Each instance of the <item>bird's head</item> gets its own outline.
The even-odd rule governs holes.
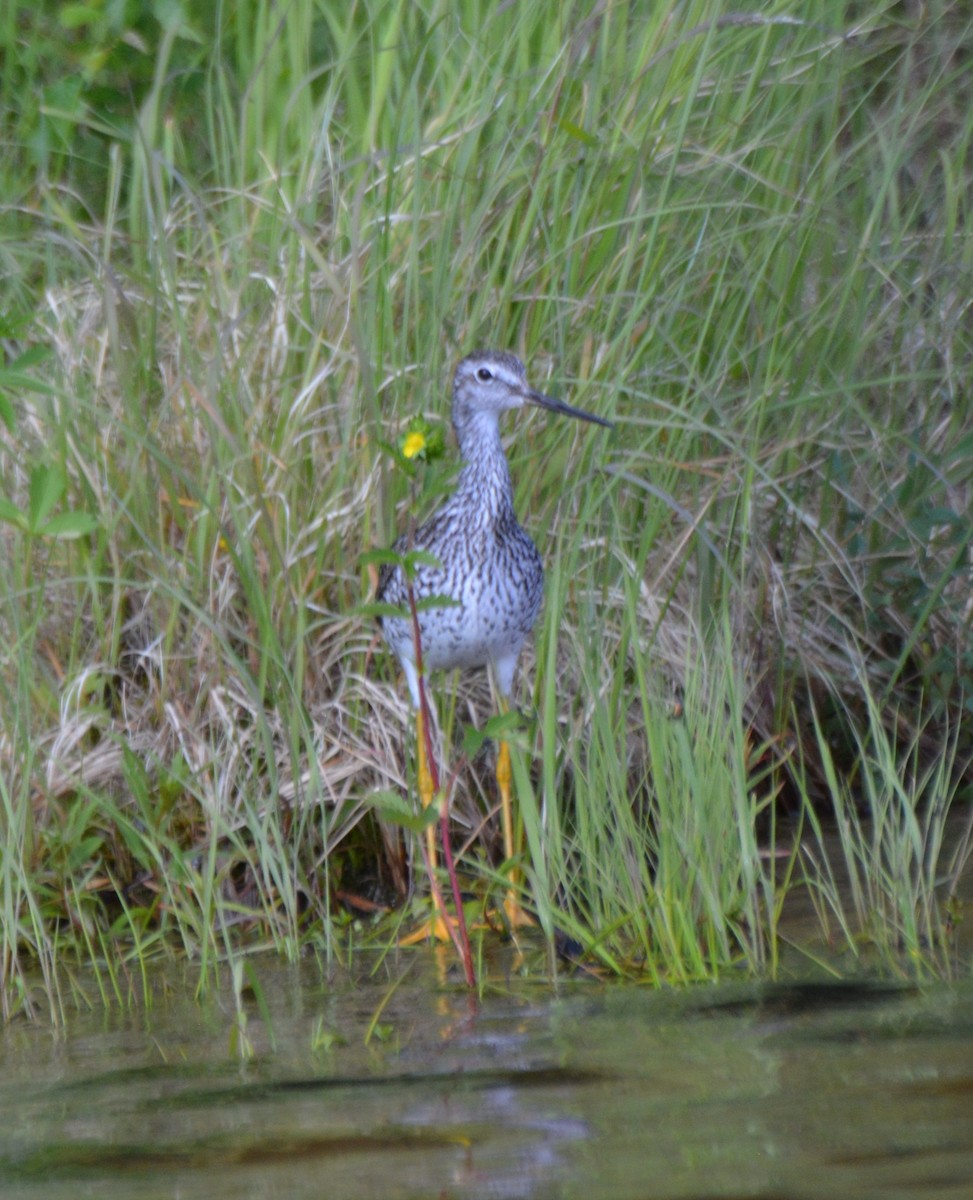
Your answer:
[[[465,426],[482,414],[491,414],[495,417],[507,409],[521,408],[526,404],[533,404],[554,412],[609,427],[612,423],[535,390],[528,384],[523,363],[512,354],[499,351],[486,350],[475,352],[462,359],[456,367],[453,383],[453,419],[457,427]]]

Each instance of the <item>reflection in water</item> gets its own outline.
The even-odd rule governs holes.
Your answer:
[[[274,1029],[264,1029],[254,1006],[247,1032],[258,1054],[243,1065],[231,1054],[232,1005],[163,999],[147,1012],[78,1017],[64,1034],[17,1024],[0,1033],[0,1196],[61,1200],[68,1197],[390,1197],[410,1195],[583,1196],[587,1200],[626,1196],[967,1196],[973,1193],[973,987],[913,989],[866,984],[738,985],[665,992],[586,982],[565,987],[559,996],[536,989],[485,997],[472,1012],[466,994],[411,975],[389,996],[389,983],[346,978],[326,982],[267,961],[255,964]],[[366,1037],[381,1004],[384,1042]],[[425,962],[419,950],[402,962]]]

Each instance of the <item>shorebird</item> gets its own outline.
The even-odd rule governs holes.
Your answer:
[[[401,536],[392,548],[397,555],[423,550],[425,558],[413,567],[412,589],[416,604],[432,597],[448,597],[447,605],[417,610],[422,672],[487,667],[492,673],[504,710],[509,706],[517,660],[541,608],[543,596],[543,564],[537,548],[515,517],[510,471],[500,438],[499,418],[505,411],[531,405],[610,428],[612,423],[530,388],[522,361],[508,353],[485,349],[463,358],[455,369],[452,392],[452,420],[463,464],[454,493],[410,536]],[[401,564],[386,563],[381,569],[376,599],[406,612],[380,618],[384,637],[403,668],[417,717],[419,791],[424,808],[434,800],[434,790],[427,759],[413,621],[408,613],[408,587]],[[497,747],[496,776],[500,796],[504,852],[507,863],[513,862],[515,851],[511,798],[510,746],[502,739]],[[512,875],[506,909],[512,921],[521,918]],[[433,826],[428,829],[431,864],[436,862]]]

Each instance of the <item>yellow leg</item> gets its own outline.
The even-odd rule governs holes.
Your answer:
[[[430,770],[430,762],[426,756],[426,723],[422,718],[422,709],[415,709],[415,735],[417,750],[419,782],[419,797],[425,811],[437,797],[432,785],[432,774]],[[436,847],[436,826],[426,826],[426,849],[430,858],[430,868],[435,871],[439,862]]]
[[[429,768],[426,750],[425,727],[421,708],[418,708],[416,717],[417,739],[417,762],[418,786],[421,802],[424,810],[428,808],[435,798],[432,778]],[[435,870],[438,864],[435,824],[430,824],[426,830],[427,847],[430,869]]]
[[[510,863],[518,852],[515,843],[511,795],[511,785],[512,777],[509,745],[505,740],[501,740],[498,745],[496,769],[496,777],[501,803],[501,817],[505,859]],[[532,920],[520,907],[518,895],[519,872],[511,866],[509,876],[510,884],[504,904],[504,908],[511,927],[525,926],[533,924]]]
[[[424,718],[420,707],[416,711],[418,788],[423,809],[428,809],[435,799],[435,789],[427,755]],[[442,913],[437,912],[416,929],[400,939],[400,945],[412,945],[430,938],[443,942],[449,941],[451,935]],[[436,824],[432,823],[426,828],[426,843],[430,870],[435,872],[438,865],[438,852],[436,838]]]
[[[512,777],[509,746],[505,740],[501,740],[498,745],[496,768],[496,778],[501,801],[501,813],[504,854],[506,861],[511,861],[515,854],[511,793],[511,785]]]

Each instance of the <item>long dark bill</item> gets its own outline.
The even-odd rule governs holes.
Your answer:
[[[570,406],[559,400],[530,389],[526,394],[526,399],[531,403],[553,412],[569,416],[608,428],[613,428],[612,422],[580,409]]]

